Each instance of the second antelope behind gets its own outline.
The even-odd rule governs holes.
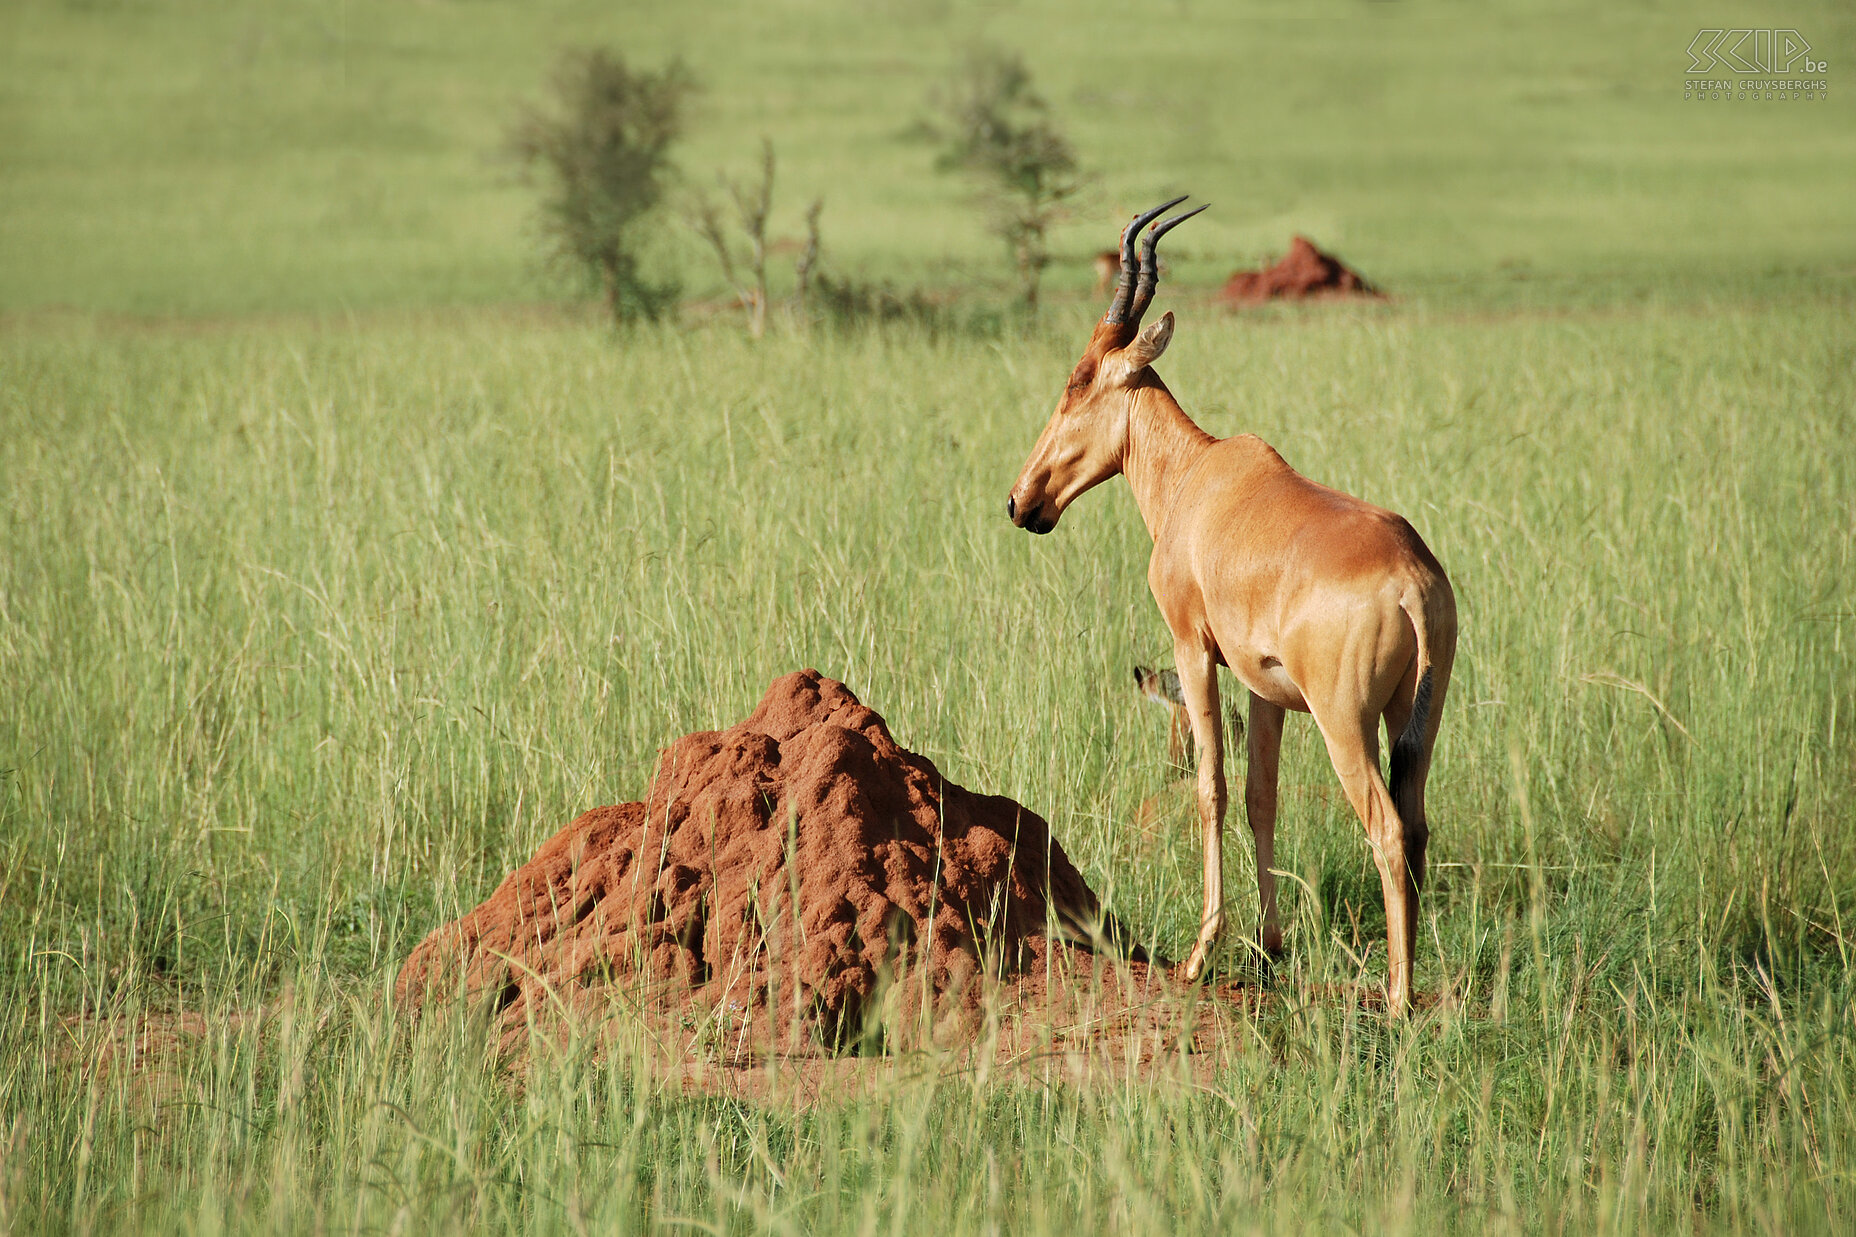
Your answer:
[[[1008,498],[1007,513],[1017,527],[1048,534],[1078,495],[1117,474],[1126,475],[1154,544],[1148,575],[1151,591],[1174,638],[1176,665],[1197,749],[1198,798],[1205,860],[1203,920],[1186,968],[1188,979],[1200,976],[1223,924],[1222,823],[1226,800],[1216,667],[1224,664],[1248,691],[1246,808],[1255,843],[1264,950],[1279,954],[1282,939],[1272,865],[1280,742],[1286,710],[1311,712],[1350,803],[1362,822],[1382,881],[1388,936],[1388,1005],[1397,1014],[1407,1010],[1428,835],[1424,790],[1453,662],[1457,629],[1453,592],[1436,558],[1403,517],[1304,478],[1254,434],[1215,439],[1191,421],[1152,367],[1171,341],[1173,313],[1140,328],[1157,283],[1156,244],[1165,233],[1205,207],[1154,223],[1178,198],[1135,218],[1121,234],[1119,285]],[[1389,778],[1381,777],[1379,729],[1382,720],[1391,746]]]

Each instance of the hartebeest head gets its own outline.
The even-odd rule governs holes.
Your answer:
[[[1008,498],[1007,512],[1014,524],[1036,534],[1050,533],[1067,506],[1080,494],[1121,471],[1136,391],[1158,381],[1149,368],[1169,344],[1175,321],[1170,311],[1143,330],[1140,325],[1158,281],[1157,242],[1166,232],[1207,207],[1203,206],[1154,224],[1162,213],[1186,199],[1181,196],[1138,216],[1123,230],[1120,247],[1121,274],[1111,305],[1094,332]],[[1153,224],[1142,241],[1137,264],[1136,239]]]

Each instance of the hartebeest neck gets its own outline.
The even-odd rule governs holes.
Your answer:
[[[1151,537],[1155,538],[1181,479],[1204,450],[1217,440],[1192,421],[1156,376],[1151,383],[1134,389],[1122,470],[1127,477]]]

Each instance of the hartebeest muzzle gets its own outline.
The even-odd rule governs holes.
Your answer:
[[[1046,504],[1041,502],[1021,510],[1018,505],[1016,495],[1008,495],[1007,506],[1008,517],[1014,525],[1036,534],[1047,534],[1055,528],[1057,519],[1044,515]]]

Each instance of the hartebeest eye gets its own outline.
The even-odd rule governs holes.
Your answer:
[[[1079,393],[1088,389],[1093,383],[1096,373],[1096,361],[1092,358],[1085,358],[1077,365],[1067,384],[1068,392]]]

